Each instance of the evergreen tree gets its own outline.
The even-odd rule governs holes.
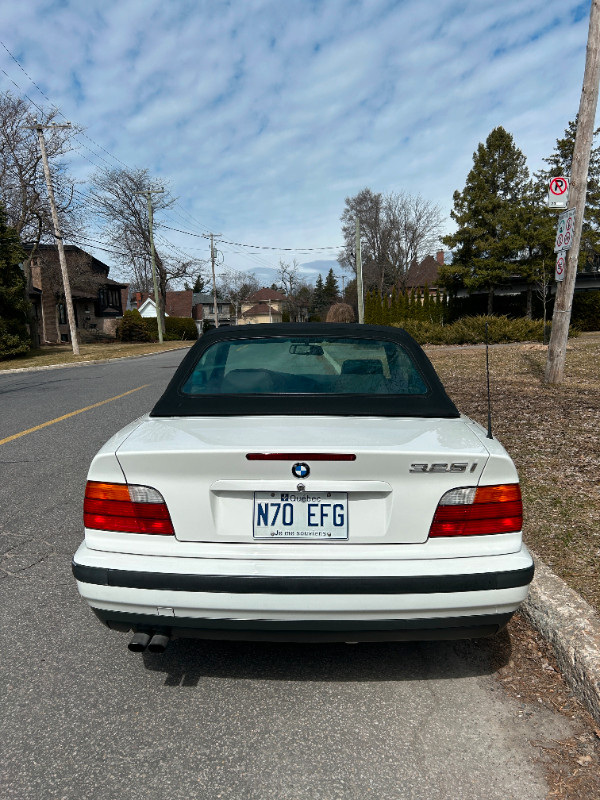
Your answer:
[[[324,282],[323,291],[323,296],[325,301],[325,305],[330,305],[336,302],[339,296],[339,288],[337,279],[334,274],[333,269],[331,267]]]
[[[545,191],[541,193],[537,184],[530,184],[521,204],[518,225],[518,235],[522,244],[518,259],[518,266],[516,270],[527,283],[527,295],[526,316],[532,319],[532,303],[534,290],[539,293],[543,283],[548,283],[553,276],[555,263],[554,244],[556,232],[556,213],[548,209],[546,199],[547,186]]]
[[[588,177],[586,204],[578,263],[578,269],[582,271],[591,271],[600,269],[600,146],[593,146],[591,150]],[[569,122],[562,138],[558,138],[553,153],[544,160],[548,168],[535,174],[537,182],[536,188],[541,202],[545,204],[549,181],[552,177],[570,176],[576,135],[577,118]],[[556,225],[556,211],[548,211],[555,231]],[[594,133],[594,140],[600,132],[599,128]]]
[[[29,350],[30,343],[26,323],[29,308],[29,304],[25,297],[26,280],[19,265],[25,260],[26,256],[21,246],[19,238],[15,231],[6,225],[6,213],[4,207],[0,203],[0,357],[9,357],[25,353]]]
[[[494,288],[515,273],[515,262],[524,245],[519,236],[519,216],[522,203],[528,187],[529,175],[524,154],[516,147],[512,136],[501,126],[489,133],[485,143],[480,143],[473,157],[473,166],[467,177],[464,191],[454,193],[454,207],[450,214],[459,227],[454,234],[442,238],[443,243],[453,249],[453,264],[440,270],[440,277],[447,289],[462,281],[468,291],[483,289],[488,291],[488,313],[492,313]]]
[[[320,315],[322,311],[327,304],[324,294],[324,285],[322,276],[319,274],[316,280],[310,307],[310,313],[316,315]]]
[[[198,273],[194,283],[192,289],[194,293],[204,293],[209,291],[211,287],[208,279],[202,273]]]

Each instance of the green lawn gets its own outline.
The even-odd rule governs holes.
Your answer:
[[[80,345],[80,354],[76,357],[72,351],[71,345],[61,345],[32,350],[28,354],[10,359],[0,360],[0,370],[38,367],[126,357],[153,353],[185,347],[189,347],[194,343],[189,341],[172,341],[161,343],[124,343],[118,342],[102,344],[86,344]]]

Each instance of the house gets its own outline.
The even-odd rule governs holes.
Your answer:
[[[166,291],[165,316],[194,318],[200,336],[207,324],[214,327],[215,320],[213,294],[194,293],[191,289],[175,291]],[[156,309],[154,296],[146,292],[136,292],[132,299],[132,307],[137,308],[143,317],[156,317]],[[229,301],[217,297],[217,307],[219,319],[219,325],[232,325],[230,305]]]
[[[189,318],[193,316],[193,291],[189,289],[188,290],[172,291],[167,291],[166,295],[165,312],[165,316],[181,317],[185,317]],[[132,308],[137,308],[143,317],[156,317],[156,308],[153,293],[143,292],[135,292],[132,298],[131,304]]]
[[[282,321],[282,317],[286,302],[286,297],[281,292],[272,289],[262,288],[250,296],[246,301],[242,303],[241,314],[237,324],[277,323]]]
[[[108,278],[110,267],[75,245],[64,246],[75,317],[75,324],[81,341],[92,341],[100,336],[114,338],[119,319],[123,316],[123,309],[127,307],[128,285]],[[33,346],[70,342],[70,333],[58,252],[55,245],[40,244],[36,247],[25,244],[25,250],[33,253],[29,269],[30,280],[29,295],[33,308],[33,317],[36,330],[32,332]]]
[[[204,327],[214,327],[215,323],[214,302],[214,298],[212,293],[193,293],[193,310],[192,315],[196,322],[199,334],[201,334]],[[220,326],[236,324],[231,314],[231,305],[229,301],[217,295],[217,311]]]
[[[444,250],[438,250],[435,257],[428,255],[420,262],[413,261],[410,266],[407,272],[406,283],[406,289],[409,291],[423,290],[427,285],[430,296],[434,296],[440,291],[444,291],[438,288],[438,279],[439,267],[444,265]]]

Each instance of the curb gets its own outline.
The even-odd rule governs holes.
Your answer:
[[[551,646],[559,666],[572,692],[587,708],[598,724],[600,724],[600,617],[585,600],[547,567],[540,558],[534,555],[536,571],[529,594],[521,609],[529,620]]]
[[[149,353],[111,358],[90,360],[49,365],[34,367],[30,367],[0,370],[0,377],[4,374],[9,374],[42,371],[56,369],[78,367],[95,364],[103,364],[122,360],[142,358],[169,352],[173,352],[177,350],[187,350],[186,346],[179,348],[171,348]]]

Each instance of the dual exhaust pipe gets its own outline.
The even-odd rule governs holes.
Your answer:
[[[164,653],[170,641],[170,637],[166,635],[157,633],[153,634],[142,632],[136,632],[128,645],[128,649],[133,652],[143,652],[147,649],[150,653]]]

